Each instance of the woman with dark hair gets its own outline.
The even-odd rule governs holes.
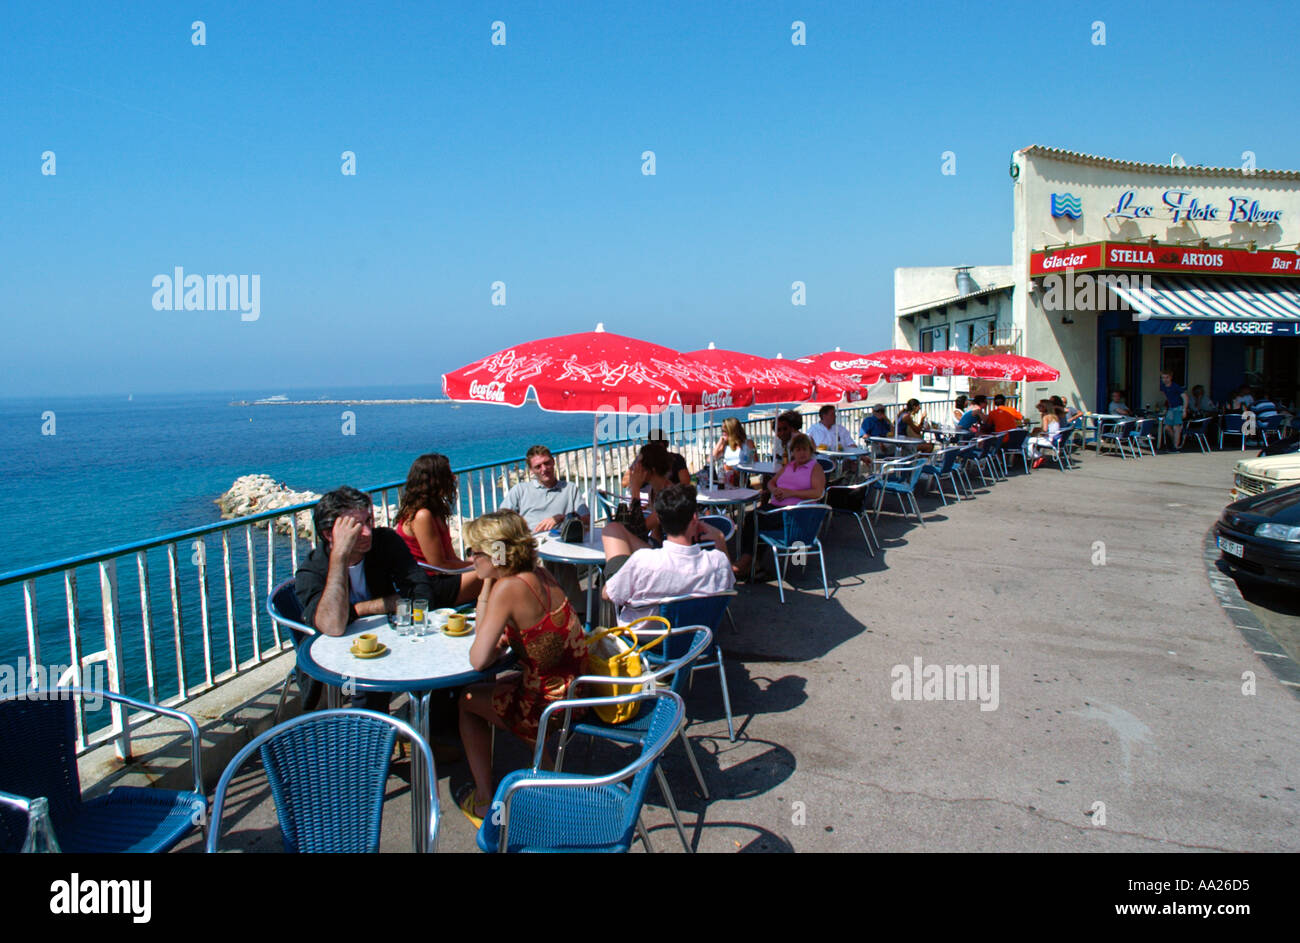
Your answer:
[[[398,508],[394,528],[406,543],[416,561],[443,570],[467,570],[473,564],[455,555],[448,523],[457,494],[457,479],[446,456],[434,452],[419,456],[411,466]],[[461,586],[456,601],[459,605],[477,598],[483,583],[473,570],[460,574]]]
[[[952,417],[952,423],[956,423],[960,421],[965,414],[968,407],[968,397],[964,394],[956,396]]]

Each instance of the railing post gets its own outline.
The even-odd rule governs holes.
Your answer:
[[[141,602],[142,624],[148,702],[157,703],[155,680],[154,652],[152,634],[153,627],[151,593],[147,557],[147,551],[140,550],[136,553]]]
[[[250,605],[250,623],[252,643],[252,664],[260,663],[260,647],[257,596],[257,570],[255,558],[252,525],[245,525],[245,538],[248,566],[249,593]],[[273,528],[273,523],[268,521],[268,534]],[[237,669],[239,664],[235,663],[231,666]]]
[[[199,570],[200,612],[206,684],[210,687],[213,682],[212,647],[211,640],[211,619],[206,560],[206,543],[201,539],[196,542],[196,562]]]
[[[238,664],[235,629],[232,564],[229,537],[229,530],[222,530],[221,535],[223,566],[223,583],[227,620],[227,628],[230,670],[233,675],[237,670]]]
[[[182,702],[188,697],[184,659],[183,630],[183,614],[179,575],[177,545],[173,543],[167,545],[167,551],[169,574],[169,586],[171,601],[178,688],[178,696]]]
[[[81,651],[79,632],[79,603],[76,573],[74,567],[64,571],[64,578],[69,641],[69,656],[72,664],[77,670],[80,679]],[[74,701],[74,711],[76,726],[76,734],[78,749],[85,748],[85,720],[84,701],[77,697]]]
[[[37,601],[35,579],[27,579],[23,584],[28,647],[28,654],[30,661],[28,668],[30,679],[27,687],[35,687],[42,662],[38,623]]]
[[[268,596],[276,584],[274,568],[275,530],[274,522],[270,522],[267,529],[267,578]],[[271,625],[272,636],[277,650],[281,647],[282,641],[280,636],[278,623],[272,620]],[[254,606],[258,607],[258,601],[254,599]],[[294,515],[290,514],[291,520]]]
[[[120,645],[120,620],[116,563],[116,558],[99,562],[99,567],[102,608],[108,669],[108,690],[123,693],[124,672],[123,655]],[[111,730],[117,733],[115,740],[115,749],[119,758],[126,759],[131,755],[130,746],[129,713],[123,704],[113,702],[110,707],[112,722]],[[77,666],[80,675],[80,661]]]

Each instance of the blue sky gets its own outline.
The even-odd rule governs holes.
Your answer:
[[[1237,165],[1248,148],[1262,167],[1300,168],[1294,8],[1260,3],[905,4],[815,3],[203,3],[6,4],[0,14],[0,285],[6,331],[0,354],[0,396],[422,384],[434,395],[440,374],[516,341],[595,326],[689,350],[710,343],[769,355],[890,346],[895,266],[1009,263],[1011,230],[1010,153],[1034,142],[1127,159]],[[178,265],[188,273],[260,275],[261,317],[248,323],[231,311],[154,311],[152,279]],[[807,283],[807,307],[790,305],[792,281]],[[806,23],[807,46],[791,45],[792,21]],[[340,173],[342,151],[356,152],[356,176]],[[506,23],[506,46],[490,44],[493,20]],[[205,22],[206,46],[191,44],[191,21]],[[491,305],[491,284],[505,281],[507,305]],[[656,152],[656,176],[640,173],[645,149]],[[942,153],[956,152],[957,174],[941,174]],[[1106,46],[1090,43],[1095,20],[1105,22]],[[45,150],[55,152],[56,175],[40,173]]]

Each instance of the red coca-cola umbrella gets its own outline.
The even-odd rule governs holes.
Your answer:
[[[832,403],[845,398],[851,401],[860,400],[868,395],[870,387],[880,382],[887,366],[872,356],[837,350],[798,358],[795,363],[811,372],[816,378],[815,402]]]
[[[685,359],[679,352],[663,346],[611,333],[598,324],[595,331],[552,337],[515,345],[442,376],[445,395],[453,401],[523,406],[531,396],[544,411],[593,412],[593,459],[598,453],[599,415],[643,412],[654,414],[676,405],[697,409],[745,407],[752,404],[752,389],[726,387],[723,376],[701,361]],[[595,509],[595,474],[591,474],[589,508]]]
[[[1038,360],[1015,354],[994,354],[979,358],[980,362],[976,367],[976,372],[972,375],[981,378],[1017,382],[1045,382],[1059,380],[1060,371]]]
[[[872,360],[880,364],[887,382],[901,382],[918,375],[933,375],[935,368],[933,362],[925,359],[931,355],[922,352],[897,349],[886,349],[866,355]]]
[[[493,403],[521,407],[531,395],[542,409],[550,411],[603,413],[637,411],[658,412],[674,405],[700,407],[711,401],[729,399],[728,406],[749,406],[747,391],[727,391],[707,364],[687,360],[670,348],[608,332],[599,324],[596,330],[526,342],[505,349],[442,376],[445,395],[455,401]]]
[[[982,359],[980,356],[957,350],[930,352],[923,354],[924,359],[931,367],[930,373],[935,376],[956,377],[962,376],[966,377],[975,376]]]
[[[814,377],[795,368],[790,361],[762,357],[740,352],[718,349],[711,344],[709,348],[682,354],[685,359],[699,362],[712,371],[715,381],[724,382],[723,388],[751,391],[751,403],[764,405],[810,401],[814,393]]]

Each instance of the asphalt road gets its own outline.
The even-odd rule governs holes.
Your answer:
[[[1300,662],[1300,594],[1294,590],[1257,583],[1247,579],[1239,579],[1237,583],[1242,595],[1253,613],[1293,659]]]

